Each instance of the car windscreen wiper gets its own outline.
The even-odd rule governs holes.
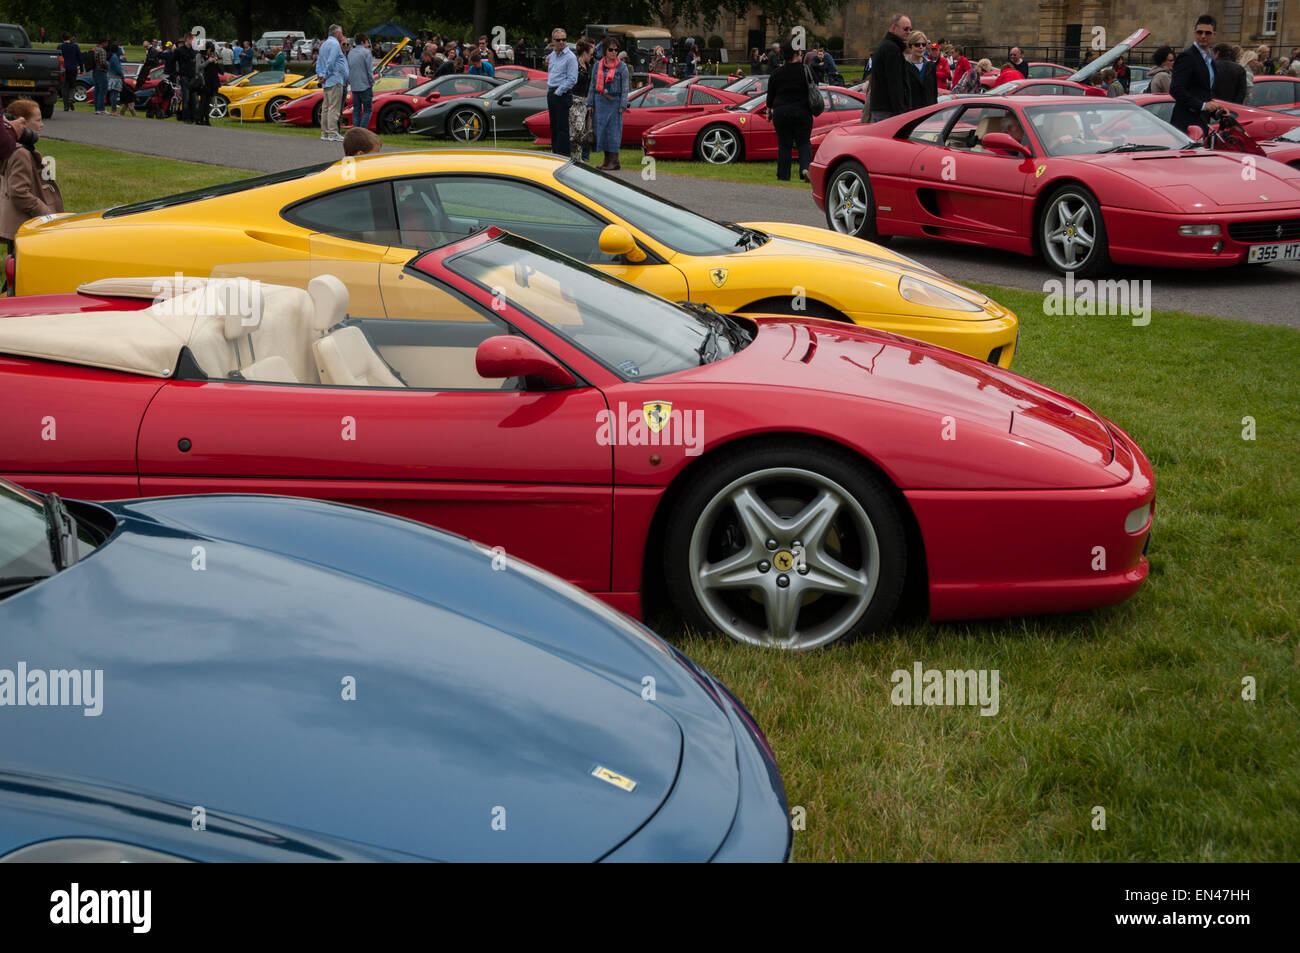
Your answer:
[[[44,497],[43,510],[47,525],[47,536],[49,540],[52,558],[56,571],[61,571],[78,561],[76,524],[74,519],[68,512],[62,501],[56,493],[50,492]]]
[[[29,587],[51,577],[48,575],[0,577],[0,599]]]
[[[741,230],[741,236],[736,243],[736,247],[747,249],[751,247],[760,247],[769,240],[769,236],[757,230],[731,223],[731,227]]]
[[[1169,147],[1152,144],[1127,143],[1117,146],[1113,146],[1107,149],[1099,150],[1098,154],[1127,152],[1150,151],[1170,151]]]
[[[740,351],[752,341],[752,335],[741,323],[731,316],[719,312],[709,304],[690,301],[678,301],[677,304],[694,312],[708,322],[709,330],[705,340],[697,351],[701,358],[700,364],[706,364],[717,358],[717,335],[720,330],[732,346],[733,353]],[[707,358],[709,348],[713,349],[713,358]]]

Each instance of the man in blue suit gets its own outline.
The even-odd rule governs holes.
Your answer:
[[[1185,133],[1189,126],[1203,124],[1206,120],[1201,117],[1218,106],[1213,99],[1213,89],[1215,78],[1214,58],[1211,51],[1217,26],[1213,15],[1205,14],[1198,18],[1195,30],[1195,42],[1176,57],[1173,67],[1170,92],[1175,101],[1169,123]]]

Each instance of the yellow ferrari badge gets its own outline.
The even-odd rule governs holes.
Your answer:
[[[1036,167],[1035,176],[1036,178],[1040,177],[1044,174],[1045,170],[1045,165],[1040,165]]]
[[[742,125],[746,123],[746,117],[738,117],[738,123]]]
[[[635,781],[598,764],[591,772],[592,776],[596,777],[622,789],[627,792],[632,792],[637,785]]]
[[[788,572],[794,565],[794,557],[792,553],[786,550],[782,550],[775,553],[773,557],[773,564],[779,572]]]
[[[648,401],[643,404],[643,415],[646,423],[653,433],[660,433],[669,421],[672,408],[671,402],[661,401]]]
[[[715,286],[721,288],[726,281],[728,276],[728,269],[724,268],[715,268],[709,271],[709,276]]]

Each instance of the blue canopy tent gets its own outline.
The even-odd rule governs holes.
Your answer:
[[[390,39],[408,38],[411,42],[415,42],[418,38],[416,34],[398,25],[391,20],[381,25],[366,31],[368,36]]]

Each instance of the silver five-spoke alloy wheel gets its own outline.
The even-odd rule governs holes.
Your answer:
[[[689,576],[698,602],[718,629],[738,641],[790,650],[818,648],[843,636],[865,612],[876,592],[880,568],[880,549],[875,529],[864,507],[834,480],[810,470],[782,467],[755,471],[730,482],[712,497],[695,525],[689,544]]]
[[[1073,192],[1065,192],[1052,200],[1045,217],[1044,240],[1045,248],[1054,265],[1064,271],[1074,271],[1087,260],[1092,253],[1097,237],[1097,229],[1091,206],[1083,197]]]
[[[715,126],[705,130],[700,139],[699,152],[702,159],[711,164],[728,164],[737,160],[740,149],[740,142],[736,132],[724,126]]]
[[[837,232],[858,236],[870,211],[867,189],[861,177],[855,170],[847,169],[837,173],[828,192],[827,202],[833,227]]]

